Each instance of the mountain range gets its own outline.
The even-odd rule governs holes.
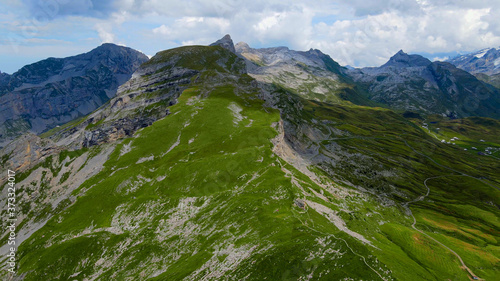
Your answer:
[[[436,114],[453,118],[476,116],[499,118],[500,94],[496,84],[499,78],[498,62],[500,54],[496,48],[486,49],[449,60],[449,64],[441,62],[432,62],[419,55],[408,55],[401,50],[382,66],[357,69],[343,67],[321,51],[312,49],[306,52],[294,51],[284,47],[253,49],[242,41],[235,46],[228,35],[211,45],[219,45],[245,59],[249,75],[261,82],[272,83],[303,97],[331,103],[342,103],[349,102],[360,105],[379,106],[425,115]],[[118,86],[126,82],[140,65],[149,59],[143,54],[131,49],[107,43],[88,53],[62,59],[50,58],[24,67],[12,75],[0,72],[1,117],[0,138],[0,148],[27,131],[38,134],[86,115],[114,97]]]
[[[473,74],[483,73],[484,74],[491,75],[500,74],[500,48],[487,48],[475,52],[463,55],[458,56],[447,61],[453,64],[459,68],[464,70]]]
[[[347,69],[319,50],[294,51],[284,47],[256,49],[245,43],[234,44],[229,34],[208,46],[187,46],[161,51],[150,59],[131,49],[107,44],[84,55],[106,48],[122,54],[108,61],[113,52],[99,56],[97,65],[119,61],[121,66],[104,72],[125,74],[127,79],[114,78],[113,83],[82,85],[78,90],[96,94],[98,89],[117,89],[84,115],[81,111],[60,127],[30,123],[0,150],[0,166],[15,173],[17,212],[15,275],[8,272],[9,264],[4,262],[0,276],[6,280],[471,280],[496,280],[500,266],[500,188],[498,88],[447,62],[435,62],[400,51],[379,68]],[[34,100],[40,88],[64,77],[63,59],[49,59],[29,67],[38,70],[37,75],[3,75],[2,97],[21,93]],[[1,177],[0,205],[7,204],[8,178]],[[0,237],[2,258],[9,253],[8,230]],[[37,85],[36,90],[23,92],[22,87]],[[76,100],[73,89],[63,97]],[[93,64],[83,59],[82,69]],[[52,98],[51,104],[64,103]]]
[[[375,67],[351,70],[347,73],[368,92],[370,99],[397,109],[416,112],[422,114],[438,114],[452,118],[461,118],[469,116],[479,116],[499,118],[500,96],[498,89],[479,80],[471,74],[445,62],[433,62],[419,55],[409,55],[400,50],[385,64],[379,67]]]

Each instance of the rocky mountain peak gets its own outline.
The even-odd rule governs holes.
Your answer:
[[[0,146],[8,142],[26,131],[30,131],[37,134],[87,114],[93,111],[114,96],[119,86],[127,81],[138,67],[149,59],[146,55],[130,48],[107,43],[94,49],[89,52],[65,58],[49,58],[23,67],[18,71],[11,75],[0,74],[0,95],[2,99],[0,106]]]
[[[431,61],[419,55],[410,55],[406,53],[402,50],[399,50],[395,55],[391,57],[387,63],[382,66],[383,67],[388,67],[390,66],[399,68],[408,67],[414,67],[427,66],[432,63],[431,62]]]
[[[233,42],[229,34],[226,34],[224,37],[209,45],[212,46],[220,46],[234,53],[236,53],[235,47]]]
[[[463,55],[458,56],[447,61],[453,64],[459,68],[474,74],[480,73],[490,75],[496,75],[500,73],[500,48],[487,48],[475,52]]]
[[[89,52],[89,54],[107,53],[111,53],[130,52],[138,53],[142,54],[142,53],[129,47],[112,43],[104,43]]]
[[[307,54],[318,57],[324,56],[326,55],[322,52],[320,50],[311,48],[312,49],[308,49],[310,50],[305,53],[309,53]]]

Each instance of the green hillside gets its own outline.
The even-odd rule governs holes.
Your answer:
[[[79,121],[48,137],[60,141],[69,130],[96,131],[117,123],[126,113],[136,119],[168,110],[168,115],[128,136],[104,143],[75,150],[69,148],[18,175],[19,198],[31,198],[34,207],[23,208],[24,224],[47,221],[19,248],[18,280],[469,280],[472,276],[462,266],[459,256],[472,273],[485,280],[494,280],[500,275],[500,178],[499,159],[463,150],[462,146],[445,144],[422,127],[419,120],[407,119],[387,109],[342,103],[336,104],[307,99],[277,86],[259,83],[245,73],[243,60],[221,47],[191,46],[161,52],[141,67],[156,70],[140,73],[144,86],[140,93],[122,91],[116,99],[133,94],[125,109],[116,112],[104,108],[101,119]],[[76,189],[69,188],[77,175],[87,170],[89,175]],[[487,137],[482,129],[467,134],[472,138]],[[497,125],[483,122],[479,125],[486,130],[498,130]],[[487,138],[488,144],[500,148],[499,139]],[[471,126],[485,120],[470,118],[465,122]],[[132,106],[144,100],[146,110]],[[10,278],[4,270],[2,279]],[[54,208],[55,197],[60,200]]]

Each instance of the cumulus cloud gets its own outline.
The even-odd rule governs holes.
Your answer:
[[[78,21],[90,23],[73,30],[76,34],[93,32],[95,39],[102,42],[123,42],[132,47],[136,46],[148,53],[154,53],[164,49],[187,44],[208,44],[228,33],[237,41],[244,41],[255,47],[266,47],[285,45],[293,49],[304,50],[315,48],[322,50],[340,63],[356,66],[373,66],[382,64],[400,49],[412,53],[428,53],[431,59],[438,56],[443,57],[448,53],[472,51],[483,48],[500,46],[500,2],[496,0],[390,0],[386,1],[370,0],[322,0],[316,1],[294,0],[285,2],[277,0],[193,0],[189,1],[167,0],[45,0],[21,0],[31,13],[30,17],[47,21],[43,28],[45,38],[50,38],[50,32],[59,33],[51,22],[61,23]],[[19,29],[22,24],[4,24],[3,30]]]
[[[440,53],[458,51],[470,51],[482,48],[500,45],[500,33],[490,27],[500,20],[490,18],[493,8],[486,8],[479,4],[480,8],[470,8],[446,4],[442,1],[432,5],[431,1],[422,1],[421,8],[418,13],[412,14],[401,12],[396,9],[387,9],[387,11],[361,17],[335,22],[329,25],[322,23],[315,25],[313,33],[325,34],[322,40],[312,40],[310,44],[331,54],[333,58],[344,64],[364,66],[371,65],[379,65],[383,63],[392,55],[400,49],[410,52]]]
[[[359,16],[376,15],[381,14],[386,12],[395,11],[401,12],[407,14],[414,14],[420,12],[425,1],[413,0],[388,0],[384,1],[374,0],[340,0],[339,3],[345,10],[351,10],[355,16]]]

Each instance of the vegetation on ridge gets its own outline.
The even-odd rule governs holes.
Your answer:
[[[49,205],[33,214],[49,221],[21,245],[19,271],[25,280],[128,280],[316,280],[469,280],[469,276],[456,257],[443,244],[457,252],[472,271],[485,280],[493,280],[499,273],[500,239],[499,225],[500,183],[498,159],[464,150],[460,145],[442,143],[433,126],[441,124],[443,134],[454,132],[473,141],[483,137],[491,146],[500,147],[494,136],[499,126],[491,120],[470,118],[458,122],[459,126],[446,129],[449,121],[437,120],[426,131],[420,119],[408,119],[388,109],[309,99],[269,85],[258,84],[253,78],[242,72],[244,65],[237,56],[219,47],[192,46],[168,50],[158,54],[143,67],[159,66],[156,74],[164,74],[166,81],[173,68],[183,68],[197,71],[169,109],[168,116],[120,141],[71,152],[65,151],[26,172],[20,180],[20,196],[29,197],[29,177],[42,172],[47,173],[36,185],[50,178],[63,184],[77,172],[71,163],[106,156],[100,170],[90,176],[55,207]],[[166,89],[147,92],[150,98],[171,93]],[[109,121],[97,121],[90,129],[99,128]],[[417,221],[413,229],[413,215]]]

